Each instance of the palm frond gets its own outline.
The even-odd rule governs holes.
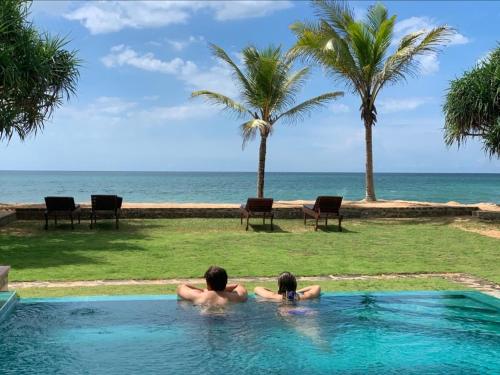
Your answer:
[[[223,109],[235,113],[239,117],[248,114],[255,116],[252,112],[241,104],[230,98],[222,94],[216,93],[211,91],[203,90],[192,92],[191,97],[203,97],[207,103],[223,106]]]
[[[336,30],[339,35],[343,37],[347,35],[347,29],[348,25],[354,21],[354,13],[346,1],[319,0],[315,0],[312,2],[315,12],[315,13],[318,18],[327,20]]]
[[[258,132],[268,134],[272,131],[272,125],[269,123],[261,119],[254,119],[243,123],[240,127],[241,133],[243,141],[242,144],[242,149],[244,149],[249,142],[255,139]]]
[[[416,57],[425,55],[431,53],[437,53],[442,46],[448,42],[450,37],[454,34],[455,30],[447,26],[439,26],[427,32],[423,31],[412,33],[406,36],[401,40],[395,53],[387,58],[384,65],[376,79],[374,87],[374,98],[382,88],[387,84],[405,80],[407,76],[414,76],[418,73],[419,63]]]
[[[388,12],[386,7],[380,3],[376,3],[376,4],[369,7],[367,14],[367,19],[366,23],[370,29],[373,35],[375,35],[382,25],[388,18]]]
[[[222,48],[212,43],[208,45],[212,51],[213,55],[220,59],[231,67],[239,85],[246,91],[252,90],[247,78],[238,66],[229,56]]]
[[[314,97],[299,104],[282,113],[272,120],[274,124],[277,121],[282,118],[288,122],[293,123],[300,119],[301,121],[307,115],[314,109],[318,107],[323,106],[328,102],[336,99],[343,96],[343,92],[330,92],[332,93],[327,93]]]

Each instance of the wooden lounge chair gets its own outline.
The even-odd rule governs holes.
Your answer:
[[[266,217],[271,219],[271,230],[273,230],[273,224],[274,214],[272,210],[273,200],[272,198],[248,198],[247,202],[244,206],[243,203],[240,207],[240,221],[243,225],[243,219],[246,218],[246,229],[248,232],[249,224],[249,219],[252,217],[263,217],[263,224],[265,224]]]
[[[303,205],[304,223],[305,226],[306,222],[307,216],[313,217],[315,220],[315,232],[318,228],[318,221],[324,218],[325,222],[325,227],[327,226],[329,218],[337,218],[339,231],[343,231],[342,230],[341,224],[343,217],[340,213],[340,209],[342,202],[343,197],[333,196],[318,196],[314,205]]]
[[[45,220],[45,230],[48,230],[48,224],[49,216],[53,216],[55,225],[57,225],[57,218],[63,216],[69,217],[71,221],[71,228],[74,229],[74,218],[78,218],[78,223],[80,224],[81,209],[79,205],[75,205],[74,198],[72,197],[45,197],[46,211],[44,212]]]
[[[119,218],[121,213],[121,209],[123,198],[116,195],[91,195],[91,202],[92,204],[90,220],[90,228],[93,229],[93,224],[97,224],[97,216],[100,215],[111,216],[115,218],[116,228],[117,230],[119,227]]]

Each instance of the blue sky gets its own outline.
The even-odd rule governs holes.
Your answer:
[[[58,110],[43,132],[23,142],[14,139],[8,144],[0,144],[0,169],[45,170],[252,171],[256,171],[258,142],[253,142],[242,152],[238,126],[240,122],[197,100],[188,99],[193,89],[210,89],[231,95],[237,95],[227,68],[213,59],[207,47],[208,41],[220,45],[237,60],[239,51],[248,44],[264,47],[270,44],[292,47],[295,38],[288,28],[293,21],[314,19],[309,2],[196,2],[57,2],[35,2],[31,10],[34,22],[42,31],[69,36],[71,48],[77,49],[83,62],[77,96]],[[397,14],[396,35],[445,23],[459,31],[441,54],[429,56],[421,60],[421,73],[419,77],[386,89],[378,99],[379,118],[374,131],[374,149],[375,171],[383,172],[500,172],[500,160],[489,160],[482,150],[480,143],[471,141],[463,149],[447,148],[443,141],[443,117],[441,109],[448,82],[472,66],[496,45],[500,29],[500,2],[385,2],[391,14]],[[359,98],[346,91],[345,97],[318,111],[301,123],[291,126],[278,124],[268,144],[267,171],[364,171],[364,131],[358,112]],[[310,80],[300,95],[301,99],[331,91],[346,90],[343,85],[324,76],[320,68],[315,68]],[[358,16],[362,16],[370,2],[351,2]]]

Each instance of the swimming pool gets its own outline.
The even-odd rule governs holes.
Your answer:
[[[177,302],[173,296],[43,299],[22,300],[0,325],[0,374],[178,374],[301,373],[305,374],[332,373],[495,373],[500,373],[500,305],[497,299],[474,292],[411,292],[413,293],[325,294],[319,300],[301,303],[311,312],[306,316],[284,314],[277,304],[258,302],[252,299],[244,304],[232,306],[224,312],[209,313],[185,303]]]

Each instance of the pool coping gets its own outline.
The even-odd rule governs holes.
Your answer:
[[[465,295],[466,297],[488,305],[500,310],[500,299],[490,295],[477,291],[464,290],[442,291],[431,291],[425,290],[423,291],[379,291],[375,292],[367,291],[345,292],[326,292],[321,294],[322,297],[338,297],[361,296],[367,295],[376,297],[379,296],[400,296],[425,295],[429,296],[442,295]],[[18,302],[22,304],[39,303],[57,303],[80,302],[100,302],[113,301],[117,302],[136,301],[165,301],[170,300],[174,301],[179,299],[176,294],[165,294],[163,295],[124,295],[102,296],[80,296],[60,297],[38,298],[19,298]],[[252,293],[248,295],[250,299],[255,299],[256,295]]]
[[[355,280],[381,280],[394,279],[417,278],[428,278],[437,277],[492,296],[500,299],[500,285],[473,275],[467,273],[437,272],[429,273],[391,273],[368,275],[336,275],[306,276],[298,277],[298,281],[332,281]],[[124,280],[91,280],[69,281],[24,281],[10,282],[12,289],[41,288],[93,287],[102,286],[143,285],[176,285],[181,283],[198,284],[204,284],[206,280],[198,278],[176,278],[172,279],[165,279],[143,280],[132,279]],[[276,281],[274,277],[236,277],[231,280],[239,283],[254,282]]]

